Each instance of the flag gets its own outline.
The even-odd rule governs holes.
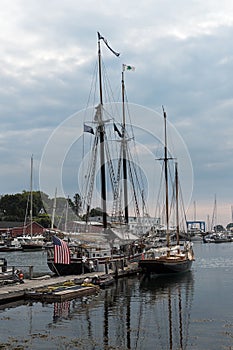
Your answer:
[[[67,318],[69,316],[70,308],[70,301],[65,301],[61,302],[55,302],[54,305],[54,320],[58,320],[60,318]]]
[[[98,40],[103,40],[106,45],[112,53],[118,57],[119,55],[120,57],[120,53],[117,52],[112,49],[109,45],[106,39],[102,36],[101,35],[98,31],[97,34],[98,32]]]
[[[123,71],[135,71],[135,67],[130,65],[123,64]]]
[[[66,242],[62,240],[55,236],[53,236],[54,252],[54,263],[66,264],[70,264],[70,251],[68,246]]]
[[[118,128],[117,127],[115,123],[114,124],[114,131],[116,131],[118,133],[119,137],[122,137],[122,135]]]
[[[94,135],[94,132],[93,128],[85,124],[84,125],[84,132],[88,132]]]

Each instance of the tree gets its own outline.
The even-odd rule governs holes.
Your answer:
[[[45,228],[50,228],[51,226],[51,220],[49,215],[47,214],[41,214],[33,220]]]
[[[80,210],[82,206],[82,203],[80,195],[77,193],[76,193],[73,198],[73,202],[70,198],[68,199],[69,205],[77,216],[81,215],[80,214]]]
[[[226,229],[230,231],[233,227],[233,223],[229,223],[226,227]]]
[[[217,225],[215,226],[214,227],[214,232],[220,232],[225,231],[224,227],[221,225]]]
[[[21,193],[14,194],[8,195],[10,194],[3,195],[0,199],[0,208],[2,220],[11,221],[24,221],[25,216],[29,217],[30,211],[30,192],[24,191]],[[34,191],[32,194],[33,199],[32,208],[32,213],[33,217],[38,216],[40,212],[43,207],[43,203],[41,198],[40,191]]]
[[[90,212],[90,217],[101,216],[103,215],[103,212],[101,208],[97,207],[96,208],[92,208]]]

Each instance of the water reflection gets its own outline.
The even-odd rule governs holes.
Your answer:
[[[118,280],[116,284],[105,290],[101,290],[99,294],[75,299],[70,301],[64,301],[60,303],[22,302],[13,304],[12,308],[8,305],[0,309],[1,321],[1,340],[5,345],[10,341],[19,347],[30,343],[30,348],[37,350],[45,348],[56,349],[63,347],[69,349],[102,350],[117,349],[126,350],[168,349],[172,350],[188,348],[189,325],[193,295],[194,283],[192,273],[173,278],[144,279],[140,276],[136,276]],[[6,330],[12,329],[10,336]],[[20,314],[20,319],[16,316]]]
[[[76,336],[80,339],[88,339],[87,349],[107,349],[111,348],[130,349],[147,349],[151,348],[168,349],[172,350],[177,349],[183,350],[187,348],[188,342],[188,333],[193,295],[193,287],[194,283],[192,273],[187,273],[185,275],[173,278],[145,279],[137,278],[121,279],[112,287],[103,291],[95,297],[91,296],[60,303],[54,303],[53,323],[62,322],[67,319],[72,320],[76,319]]]
[[[156,316],[155,319],[155,323],[156,341],[159,342],[160,349],[178,349],[182,350],[187,349],[188,345],[189,326],[190,322],[191,310],[194,293],[194,280],[191,272],[182,275],[158,278],[147,278],[142,280],[140,286],[143,294],[146,294],[147,302]]]

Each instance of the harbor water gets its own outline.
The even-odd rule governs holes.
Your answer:
[[[193,264],[192,271],[182,275],[172,277],[146,278],[141,275],[120,279],[112,286],[100,291],[98,294],[59,303],[46,303],[30,301],[20,301],[10,304],[0,306],[0,349],[7,349],[65,350],[78,349],[92,350],[129,349],[150,350],[154,349],[183,350],[233,350],[233,305],[232,301],[233,281],[233,243],[212,244],[194,243],[194,248],[196,260]],[[0,255],[6,257],[10,265],[32,265],[45,274],[49,272],[46,263],[46,252],[25,253],[21,252],[16,252]]]

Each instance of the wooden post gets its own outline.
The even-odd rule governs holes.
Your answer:
[[[121,261],[121,270],[124,271],[124,257]]]
[[[115,276],[118,277],[118,263],[117,265],[118,261],[116,259],[115,264]]]
[[[108,265],[106,261],[105,264],[105,273],[108,274]]]
[[[32,279],[33,277],[33,266],[29,266],[29,279]]]

